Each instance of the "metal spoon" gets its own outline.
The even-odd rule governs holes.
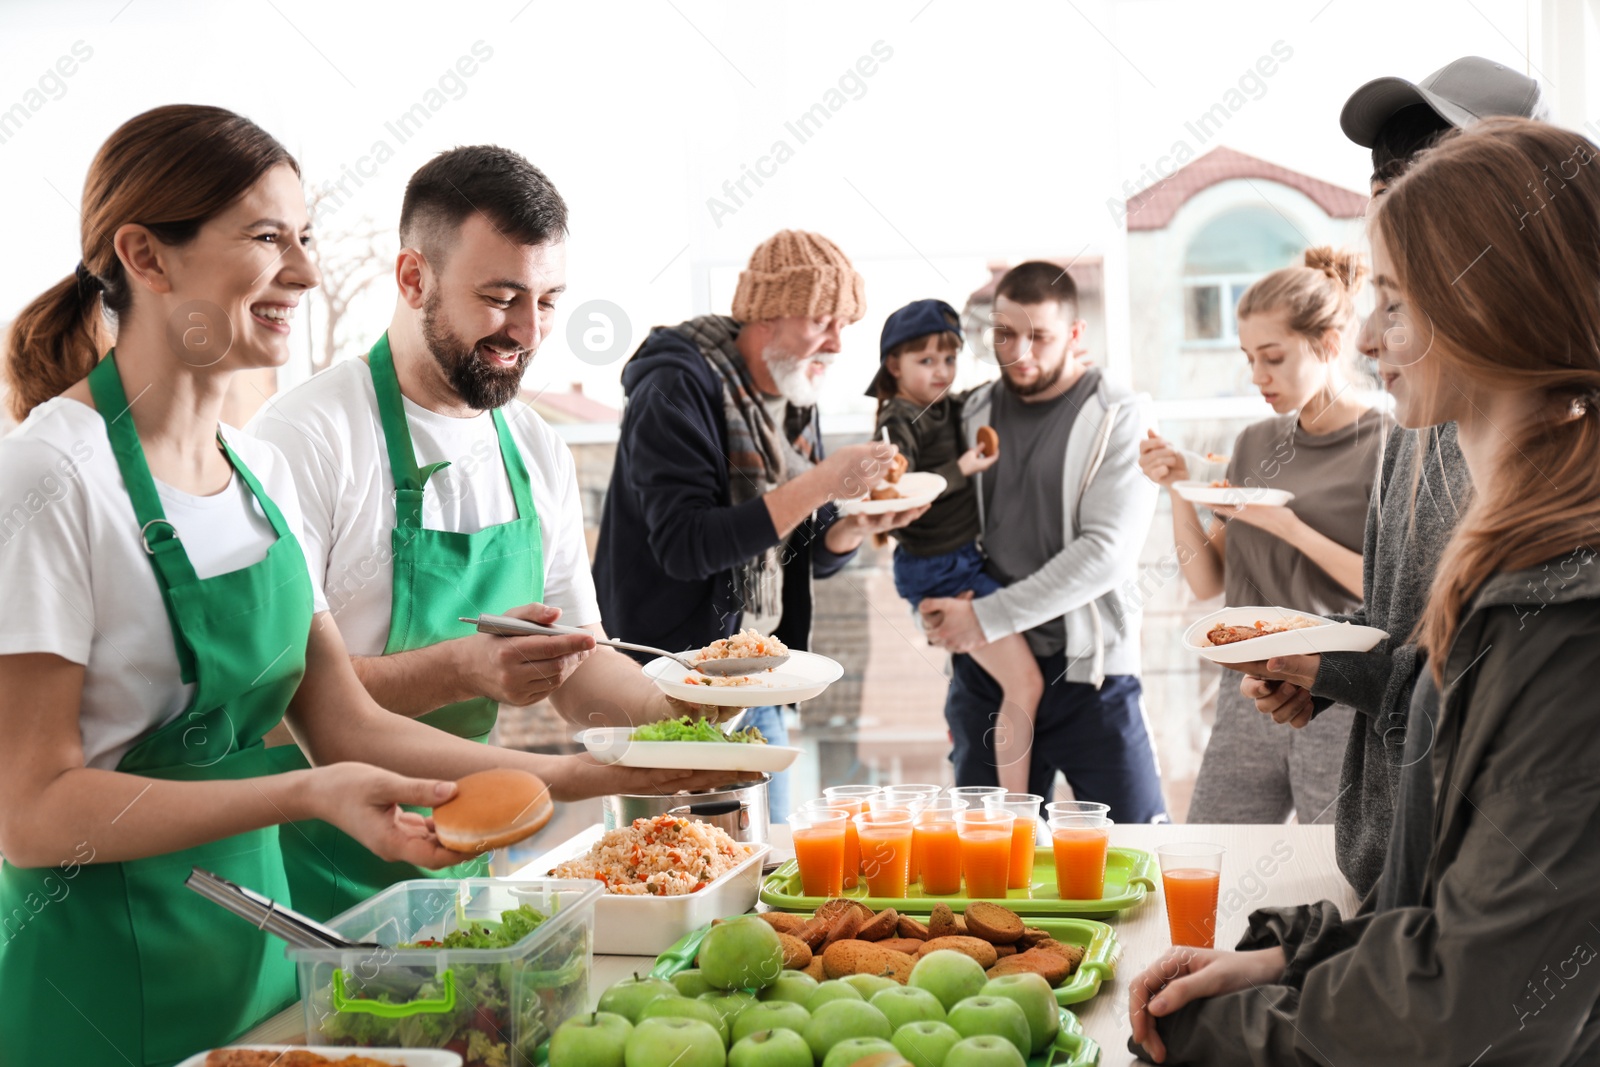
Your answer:
[[[674,653],[648,646],[611,639],[595,639],[597,643],[620,649],[642,652],[672,659],[686,669],[717,677],[739,676],[759,673],[779,666],[788,661],[789,655],[749,657],[695,661],[690,658],[692,653]],[[583,628],[545,625],[505,616],[483,614],[475,618],[461,617],[458,621],[475,625],[478,632],[503,636],[541,635],[546,636],[579,635],[592,636],[591,632]]]

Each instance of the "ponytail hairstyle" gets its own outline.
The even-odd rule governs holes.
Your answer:
[[[1441,687],[1446,659],[1469,599],[1496,573],[1533,567],[1591,545],[1600,522],[1600,159],[1600,149],[1578,133],[1523,118],[1492,118],[1441,140],[1378,201],[1372,223],[1389,252],[1397,286],[1432,333],[1426,357],[1441,361],[1434,378],[1443,383],[1470,381],[1482,389],[1530,394],[1541,399],[1533,419],[1500,429],[1506,440],[1495,470],[1483,478],[1441,558],[1416,636]]]
[[[193,239],[204,223],[227,208],[276,165],[287,164],[299,173],[298,164],[280,143],[248,119],[216,106],[168,105],[136,115],[111,134],[91,164],[82,195],[80,261],[77,269],[32,301],[12,323],[6,343],[4,366],[12,414],[20,421],[35,407],[86,377],[112,342],[108,320],[121,320],[131,309],[132,291],[112,243],[119,228],[130,223],[146,226],[162,243],[176,247]]]
[[[1289,329],[1308,340],[1316,351],[1325,351],[1327,332],[1331,330],[1343,337],[1355,320],[1354,298],[1369,270],[1360,253],[1320,246],[1305,251],[1303,265],[1287,267],[1268,274],[1251,285],[1241,298],[1236,311],[1237,319],[1262,313],[1287,312]]]

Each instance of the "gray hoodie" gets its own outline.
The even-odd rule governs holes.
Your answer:
[[[1418,841],[1416,894],[1396,907],[1345,919],[1331,903],[1256,911],[1240,950],[1282,945],[1288,965],[1280,983],[1198,1001],[1157,1022],[1171,1064],[1338,1065],[1567,1067],[1600,1063],[1600,719],[1593,682],[1600,674],[1600,566],[1593,551],[1582,547],[1546,566],[1493,576],[1468,605],[1444,668],[1442,694],[1427,673],[1416,691],[1438,729],[1425,755],[1429,834]]]

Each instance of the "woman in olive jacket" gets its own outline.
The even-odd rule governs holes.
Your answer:
[[[1387,193],[1370,224],[1379,308],[1392,319],[1378,361],[1402,424],[1413,429],[1454,420],[1477,494],[1441,559],[1417,638],[1429,661],[1413,695],[1392,845],[1373,909],[1346,920],[1331,903],[1256,912],[1236,952],[1176,948],[1134,980],[1130,991],[1131,1049],[1153,1062],[1194,1064],[1553,1065],[1600,1063],[1600,719],[1593,696],[1600,670],[1600,301],[1600,149],[1576,133],[1521,119],[1492,119],[1443,142]]]

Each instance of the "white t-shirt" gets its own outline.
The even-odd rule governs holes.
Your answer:
[[[356,655],[382,655],[390,631],[393,580],[392,533],[396,519],[393,479],[370,370],[362,359],[339,362],[291,391],[274,397],[245,428],[280,448],[294,470],[306,526],[301,539],[349,650]],[[579,626],[601,621],[590,568],[575,466],[569,448],[530,407],[515,401],[501,409],[528,471],[540,525],[545,576],[542,602],[562,609],[561,624]],[[437,414],[405,398],[404,405],[419,467],[446,460],[451,464],[429,478],[424,496],[423,525],[430,529],[471,533],[518,518],[491,414],[462,419]],[[498,613],[515,605],[484,607],[485,612]]]
[[[183,683],[165,605],[100,414],[85,404],[58,396],[38,407],[0,444],[0,654],[51,653],[86,667],[79,717],[85,766],[113,770],[133,744],[187,709],[195,687]],[[242,479],[236,473],[224,491],[200,498],[157,482],[164,512],[176,528],[197,575],[205,579],[261,561],[275,539],[272,527]],[[223,436],[296,531],[301,522],[294,481],[276,448],[224,425]],[[312,575],[317,611],[327,608]]]

